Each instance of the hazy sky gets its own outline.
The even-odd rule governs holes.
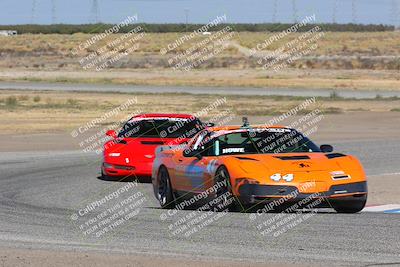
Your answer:
[[[189,23],[204,23],[219,15],[226,14],[229,22],[248,22],[252,23],[271,22],[273,18],[275,0],[98,0],[98,17],[100,21],[115,23],[121,21],[128,15],[137,14],[140,22],[157,23],[168,23],[185,22],[185,8],[188,15]],[[338,23],[352,22],[354,17],[358,23],[371,23],[394,24],[393,8],[392,2],[397,1],[398,10],[400,10],[400,0],[355,0],[355,12],[353,17],[352,0],[277,0],[276,20],[280,22],[293,22],[293,2],[296,3],[297,16],[301,18],[316,13],[318,22],[333,22],[334,5],[336,1],[336,19]],[[58,23],[89,23],[95,20],[93,9],[93,0],[55,0],[55,12],[52,11],[52,0],[0,0],[0,24],[23,24],[27,23],[50,24],[54,19]],[[399,11],[396,18],[399,18]]]

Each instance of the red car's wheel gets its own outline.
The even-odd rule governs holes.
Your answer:
[[[103,167],[101,169],[101,178],[104,180],[110,179],[109,178],[105,173]]]

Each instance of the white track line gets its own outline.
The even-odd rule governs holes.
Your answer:
[[[382,176],[389,176],[396,175],[400,175],[400,172],[396,172],[394,173],[385,173],[381,174],[367,175],[367,177],[371,177]]]
[[[400,204],[387,204],[385,205],[381,205],[367,206],[361,211],[364,212],[383,212],[392,210],[396,210],[400,209]]]

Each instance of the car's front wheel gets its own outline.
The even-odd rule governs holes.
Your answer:
[[[216,192],[216,196],[217,200],[216,204],[214,208],[220,211],[226,210],[233,211],[239,211],[239,204],[236,198],[232,193],[230,181],[230,176],[226,166],[222,166],[217,169],[215,176],[215,185],[217,189]]]
[[[346,201],[348,200],[339,201],[332,203],[332,207],[339,213],[355,213],[359,212],[365,207],[367,199],[366,200],[366,197],[358,200],[354,200]]]
[[[175,208],[175,203],[169,175],[168,171],[166,167],[163,166],[159,168],[158,175],[158,188],[157,197],[159,201],[160,205],[163,209],[170,209]]]

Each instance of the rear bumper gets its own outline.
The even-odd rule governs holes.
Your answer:
[[[104,162],[102,165],[102,170],[105,175],[113,177],[117,177],[140,176],[151,176],[152,167],[152,163],[147,163],[135,164],[134,166],[120,165],[112,164]]]
[[[367,182],[358,182],[356,183],[351,183],[331,186],[329,191],[310,193],[300,193],[297,187],[293,186],[275,185],[245,184],[239,187],[239,200],[244,204],[249,204],[266,203],[275,201],[278,199],[284,199],[285,204],[286,203],[300,202],[308,199],[311,202],[315,200],[319,200],[319,204],[315,207],[330,207],[330,204],[339,201],[361,201],[367,199]]]

